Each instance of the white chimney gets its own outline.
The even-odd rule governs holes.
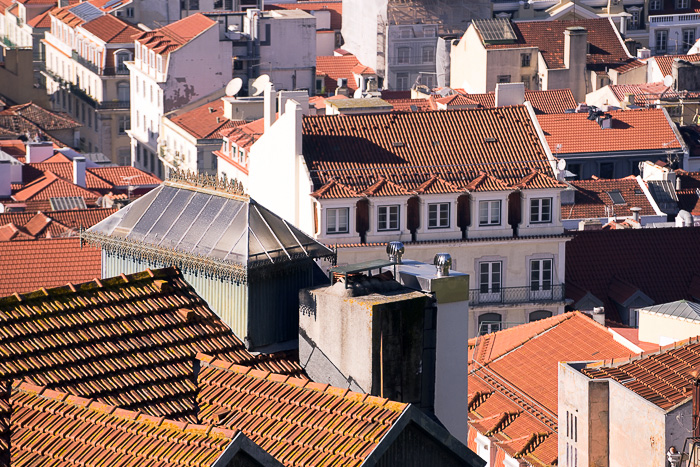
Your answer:
[[[11,161],[7,159],[0,159],[0,198],[7,198],[11,197],[11,180],[12,176],[11,165]]]
[[[633,220],[638,223],[640,222],[640,213],[642,209],[641,207],[634,207],[630,208],[630,210],[632,213]]]
[[[53,143],[51,142],[28,142],[26,145],[26,163],[40,163],[53,156],[54,152]]]
[[[498,107],[516,105],[521,105],[525,102],[524,91],[525,91],[524,84],[525,83],[520,82],[516,83],[499,83],[496,85],[495,96],[495,106]]]
[[[86,162],[85,157],[79,156],[73,157],[73,182],[74,184],[84,188],[86,187]]]
[[[267,83],[264,92],[264,130],[267,131],[271,125],[275,123],[277,117],[276,113],[277,94],[272,83]]]
[[[605,311],[604,307],[594,307],[593,309],[592,318],[598,323],[604,326],[605,326]]]

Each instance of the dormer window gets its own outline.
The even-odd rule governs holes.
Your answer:
[[[326,211],[326,233],[330,234],[349,233],[349,228],[348,220],[349,218],[349,208],[328,208]]]
[[[377,217],[377,227],[378,231],[399,230],[399,217],[400,209],[399,205],[391,205],[387,206],[378,206]]]
[[[531,199],[530,206],[530,223],[552,223],[552,198],[537,198]]]
[[[486,226],[501,225],[501,200],[487,200],[479,202],[479,226]]]

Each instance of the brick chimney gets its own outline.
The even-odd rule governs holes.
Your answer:
[[[84,188],[86,187],[86,162],[85,157],[79,156],[73,157],[73,182],[74,184]]]

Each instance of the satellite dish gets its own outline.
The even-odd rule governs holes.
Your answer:
[[[666,75],[664,78],[663,82],[664,86],[668,87],[672,86],[673,82],[673,77],[669,75]]]
[[[266,73],[256,78],[252,85],[253,89],[255,90],[253,96],[258,96],[263,93],[266,87],[270,82],[270,78]]]
[[[357,99],[362,98],[362,90],[358,88],[355,92],[354,91],[353,97]]]
[[[243,82],[241,78],[233,78],[227,85],[225,89],[225,92],[226,96],[232,97],[236,95],[240,90],[242,88]]]
[[[557,163],[557,167],[560,171],[564,171],[566,167],[566,160],[562,159],[559,159]]]

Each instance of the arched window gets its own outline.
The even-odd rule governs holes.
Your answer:
[[[117,74],[125,74],[129,72],[126,66],[125,62],[132,60],[132,53],[128,50],[124,49],[120,49],[114,52],[114,57],[115,69]]]
[[[548,318],[552,316],[552,312],[551,311],[543,310],[538,310],[531,312],[529,315],[529,322],[537,321],[543,319]]]
[[[129,83],[127,82],[122,82],[118,83],[117,88],[118,100],[122,102],[129,102],[130,100],[130,90]]]
[[[484,313],[478,317],[479,330],[478,328],[479,335],[482,335],[498,331],[501,329],[502,323],[502,316],[498,313]]]

